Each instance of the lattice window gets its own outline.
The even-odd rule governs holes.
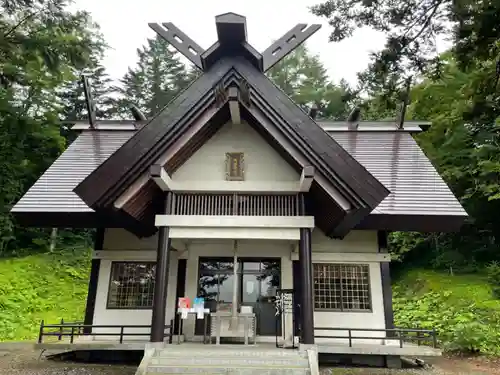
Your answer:
[[[362,311],[371,311],[370,283],[369,270],[369,265],[335,264],[318,263],[313,265],[314,275],[314,305],[316,310]]]
[[[109,286],[107,307],[111,309],[139,309],[152,308],[155,282],[155,274],[156,264],[152,262],[112,262],[111,269],[110,285]]]

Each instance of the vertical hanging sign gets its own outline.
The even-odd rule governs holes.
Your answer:
[[[293,290],[283,289],[279,289],[281,290],[277,290],[277,295],[275,301],[275,306],[276,310],[275,314],[276,316],[281,315],[284,313],[293,313]]]

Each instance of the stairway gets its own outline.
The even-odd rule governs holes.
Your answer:
[[[137,375],[170,374],[218,374],[251,375],[255,374],[262,375],[278,375],[282,374],[293,375],[310,375],[309,362],[306,353],[301,353],[297,350],[279,349],[272,346],[244,346],[222,345],[218,346],[208,345],[197,345],[183,344],[181,345],[168,345],[164,348],[152,350],[146,354],[136,374]]]

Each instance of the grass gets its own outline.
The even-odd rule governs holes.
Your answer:
[[[500,300],[494,298],[491,288],[484,276],[478,275],[455,275],[427,270],[410,270],[394,284],[394,304],[396,325],[405,327],[438,328],[444,348],[474,348],[484,353],[496,355],[500,354]],[[90,250],[82,248],[51,253],[39,254],[16,258],[0,258],[0,341],[14,341],[33,340],[37,337],[41,319],[48,323],[56,323],[63,319],[67,321],[82,320],[84,316],[90,264]]]
[[[40,323],[42,319],[47,323],[56,323],[63,319],[67,321],[82,320],[84,315],[90,263],[90,251],[85,249],[44,254],[39,254],[18,258],[8,258],[0,259],[0,341],[11,341],[32,340],[37,337]]]
[[[411,297],[417,295],[424,295],[427,293],[436,293],[447,294],[447,300],[450,304],[459,305],[469,304],[472,302],[479,306],[486,307],[500,311],[500,300],[493,296],[492,289],[485,276],[480,274],[452,275],[448,273],[438,272],[430,270],[412,270],[404,274],[406,275],[395,283],[394,288],[395,293],[402,297]]]
[[[479,274],[459,275],[452,275],[445,273],[426,270],[411,270],[395,283],[393,290],[393,302],[396,326],[405,327],[418,327],[437,330],[441,344],[445,350],[450,351],[476,352],[493,355],[500,355],[500,301],[494,297],[491,287],[484,276]]]

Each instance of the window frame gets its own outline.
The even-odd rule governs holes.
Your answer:
[[[225,161],[226,165],[226,181],[245,181],[245,161],[243,152],[227,152]],[[237,175],[231,175],[233,161],[237,161],[238,165]]]
[[[313,262],[313,303],[314,311],[325,312],[335,312],[358,313],[373,313],[373,302],[371,284],[371,277],[370,264],[366,263],[347,263],[325,262]],[[316,307],[316,294],[315,271],[314,269],[316,265],[324,265],[337,267],[341,268],[347,266],[357,266],[366,267],[367,274],[368,280],[368,297],[369,309],[348,309],[344,308],[344,301],[347,302],[349,301],[344,300],[343,293],[343,283],[341,283],[340,292],[340,309],[332,308],[324,308]]]
[[[118,261],[111,261],[110,265],[110,269],[108,281],[108,288],[106,300],[106,310],[152,310],[153,306],[154,296],[154,290],[156,282],[156,261],[122,261],[116,260]],[[117,264],[136,264],[153,265],[155,270],[155,278],[152,290],[152,295],[151,306],[138,306],[134,307],[126,306],[111,306],[110,301],[113,272],[113,267]]]

